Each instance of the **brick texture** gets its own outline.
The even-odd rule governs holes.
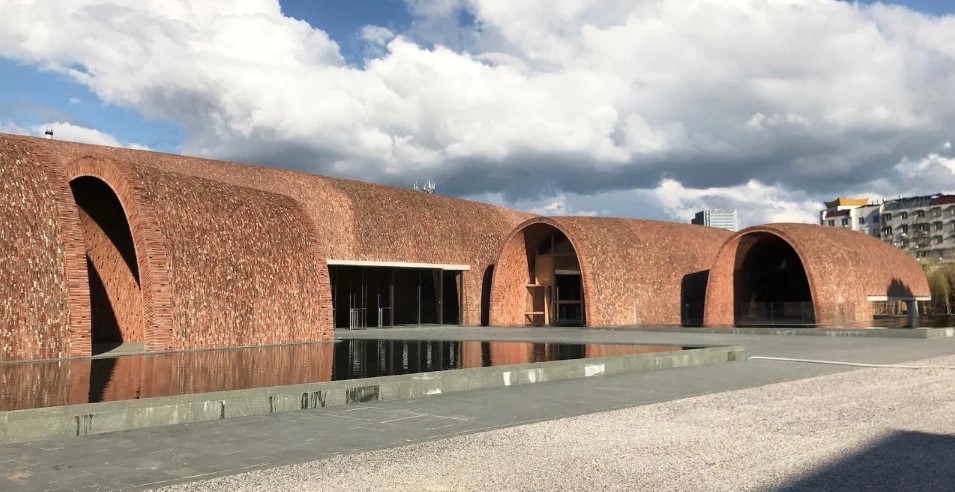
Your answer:
[[[88,340],[85,347],[71,335],[88,333],[88,281],[72,282],[67,275],[67,269],[85,267],[83,237],[75,207],[70,206],[70,192],[62,175],[49,162],[49,157],[25,140],[1,138],[0,143],[0,360],[63,357],[88,350]]]
[[[562,231],[574,246],[580,263],[584,293],[585,321],[588,326],[649,325],[681,325],[685,302],[702,302],[705,287],[693,285],[709,268],[724,240],[732,235],[730,231],[700,226],[644,220],[585,217],[538,217],[520,224],[505,242],[495,268],[491,292],[492,326],[525,325],[524,311],[527,297],[528,267],[528,247],[554,229]]]
[[[13,149],[8,156],[43,155],[33,166],[58,176],[34,184],[38,193],[60,188],[62,207],[52,208],[49,198],[36,198],[49,208],[51,243],[33,247],[49,255],[71,243],[75,261],[65,261],[63,251],[50,258],[49,265],[66,271],[59,294],[44,286],[32,294],[15,291],[9,283],[3,289],[3,301],[10,304],[7,329],[37,325],[32,321],[16,321],[29,294],[33,302],[60,303],[47,309],[50,316],[76,316],[79,324],[61,318],[46,323],[53,333],[32,329],[2,339],[9,346],[8,359],[90,354],[89,299],[85,241],[78,212],[68,188],[70,179],[88,175],[106,182],[119,199],[129,222],[140,277],[141,331],[147,350],[159,350],[307,341],[331,336],[330,289],[326,259],[466,264],[472,269],[463,275],[462,322],[477,325],[488,317],[481,296],[489,288],[490,268],[508,231],[532,214],[479,203],[377,185],[275,169],[148,152],[2,135],[0,142]],[[37,343],[59,345],[55,350],[40,351],[32,346],[21,348],[32,335]],[[133,293],[120,311],[135,312]],[[3,226],[37,229],[6,218]],[[12,175],[8,181],[20,185],[30,180]],[[27,207],[19,203],[20,210],[42,209],[38,202]]]
[[[91,299],[109,299],[124,328],[123,339],[142,339],[148,351],[302,342],[329,338],[332,328],[327,259],[465,264],[472,269],[463,275],[463,324],[523,325],[528,275],[527,246],[555,229],[563,231],[574,245],[581,265],[587,325],[680,325],[685,305],[709,299],[706,315],[708,324],[732,323],[732,275],[741,235],[725,243],[732,233],[716,229],[655,221],[578,217],[544,218],[496,206],[360,182],[276,169],[155,153],[0,134],[0,361],[87,355],[91,352]],[[820,323],[871,318],[871,308],[864,296],[900,292],[928,295],[927,284],[916,263],[902,253],[871,238],[841,230],[783,224],[758,230],[780,236],[795,247],[806,266]],[[74,199],[68,183],[83,176],[103,181],[118,201],[129,225],[135,262]],[[91,295],[87,255],[103,282]]]
[[[738,268],[747,247],[752,245],[753,238],[762,234],[771,235],[782,239],[792,247],[799,257],[807,276],[817,325],[823,327],[836,325],[851,327],[872,320],[874,311],[866,296],[929,296],[930,292],[926,278],[919,264],[907,254],[870,236],[849,230],[804,224],[771,224],[744,229],[737,233],[722,246],[711,270],[706,294],[705,321],[706,326],[732,326],[734,322],[734,273]]]

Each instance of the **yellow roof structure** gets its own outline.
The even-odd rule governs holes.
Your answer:
[[[859,198],[854,198],[840,197],[835,200],[826,202],[825,203],[826,207],[830,209],[841,207],[858,207],[867,205],[869,202],[869,197]]]

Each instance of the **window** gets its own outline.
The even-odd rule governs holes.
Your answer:
[[[941,217],[941,209],[936,207],[932,209],[932,216],[933,218],[937,218]]]
[[[898,233],[903,234],[907,233],[908,231],[908,225],[903,224],[903,225],[898,226],[896,229]]]
[[[925,211],[923,210],[920,210],[916,211],[916,217],[919,218],[924,218],[925,216]]]
[[[892,215],[891,213],[887,213],[882,216],[884,222],[888,222],[892,220]]]
[[[943,223],[939,221],[935,221],[937,222],[934,222],[934,230],[937,231],[942,231],[943,229]]]
[[[880,218],[879,215],[873,215],[871,219],[871,222],[876,224],[880,222]]]
[[[891,236],[892,234],[892,228],[890,227],[884,227],[882,230],[882,234],[885,236]]]
[[[942,239],[944,239],[940,236],[935,236],[934,239],[935,244],[942,244]]]
[[[834,220],[828,220],[827,223],[828,226],[833,227],[835,226],[835,224]]]
[[[908,219],[908,213],[906,212],[902,212],[901,215],[901,219],[904,220]]]
[[[848,227],[849,225],[849,218],[843,218],[841,222],[842,224],[842,226]]]
[[[865,223],[865,218],[863,217],[859,217],[858,220],[858,224],[860,225],[864,225]]]

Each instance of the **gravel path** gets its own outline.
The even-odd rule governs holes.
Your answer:
[[[224,490],[650,490],[955,490],[955,369],[884,369],[863,370],[515,427],[395,448],[258,471],[171,487],[167,491]],[[921,361],[925,364],[955,366],[955,356]]]

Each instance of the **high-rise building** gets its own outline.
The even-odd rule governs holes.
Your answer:
[[[696,213],[690,223],[700,225],[725,229],[732,231],[739,231],[739,223],[736,209],[707,209]]]

